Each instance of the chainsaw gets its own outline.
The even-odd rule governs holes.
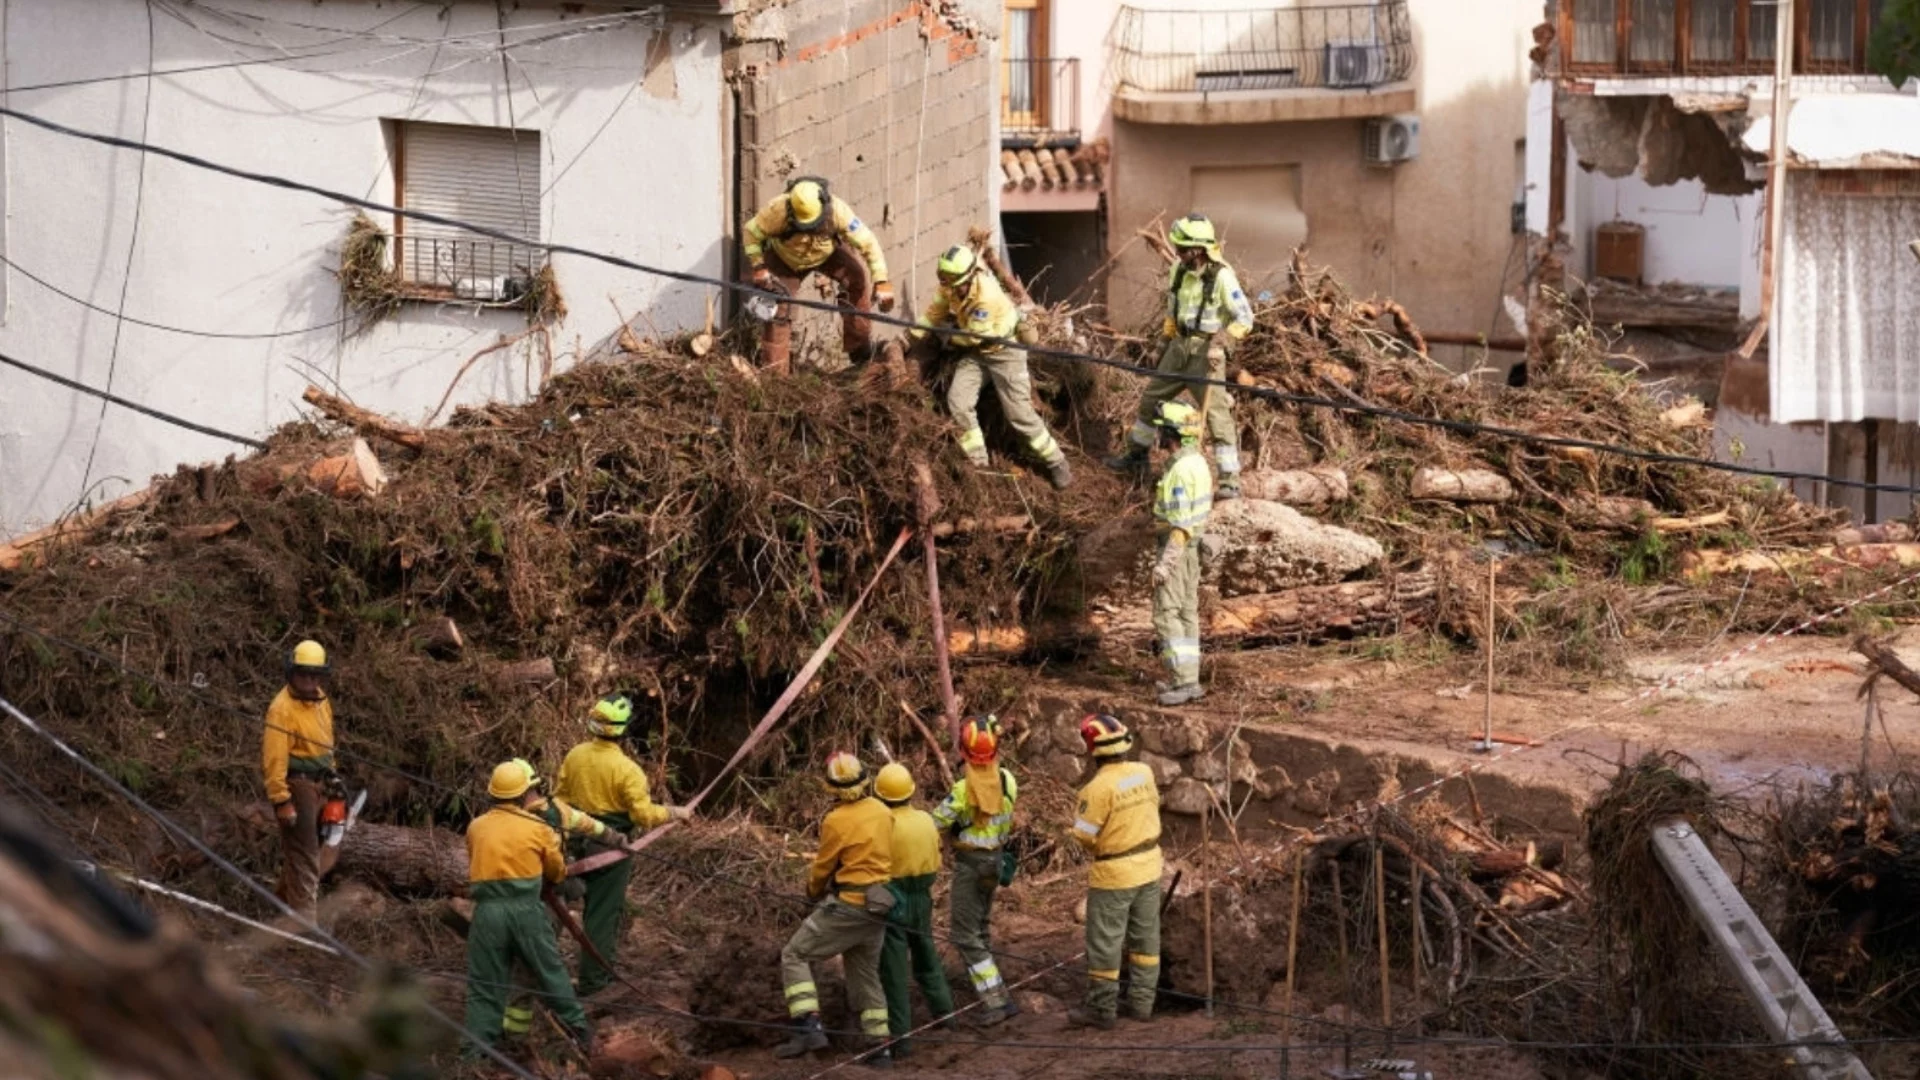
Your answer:
[[[318,820],[322,844],[319,859],[319,872],[323,878],[337,862],[345,836],[357,822],[367,800],[367,790],[360,790],[349,799],[344,782],[336,774],[326,784],[326,800],[322,805]]]

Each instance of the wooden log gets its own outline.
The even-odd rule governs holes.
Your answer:
[[[1402,575],[1392,581],[1364,581],[1305,587],[1269,594],[1255,594],[1225,599],[1210,613],[1203,616],[1206,638],[1211,641],[1300,640],[1313,641],[1332,636],[1359,635],[1393,630],[1408,622],[1420,622],[1431,615],[1437,585],[1432,574],[1423,571]]]
[[[436,828],[414,829],[363,821],[356,823],[343,840],[335,872],[367,881],[400,895],[463,895],[468,882],[468,862],[465,841],[457,834]]]
[[[946,632],[948,651],[952,656],[1009,655],[1024,652],[1028,646],[1030,638],[1026,628],[1018,626],[981,626],[949,625]]]
[[[1415,470],[1409,493],[1413,499],[1433,499],[1466,503],[1497,503],[1511,501],[1515,493],[1512,484],[1503,476],[1490,470],[1474,469],[1456,471],[1429,467]]]
[[[1332,467],[1315,467],[1304,470],[1250,470],[1242,474],[1242,492],[1244,497],[1274,501],[1297,507],[1313,507],[1344,501],[1351,495],[1348,478],[1344,470]]]
[[[1644,523],[1656,516],[1656,511],[1651,502],[1639,498],[1612,496],[1601,496],[1584,505],[1592,522],[1602,527],[1639,532],[1644,528]]]
[[[1655,531],[1665,534],[1696,531],[1725,525],[1732,519],[1729,511],[1723,510],[1707,514],[1684,518],[1664,517],[1656,518],[1651,522]]]
[[[1021,281],[1000,258],[990,230],[976,226],[969,229],[968,238],[970,245],[995,276],[998,282],[1017,306],[1024,308],[1032,307],[1034,303],[1030,294]]]
[[[355,438],[345,453],[320,459],[310,466],[307,473],[308,479],[320,490],[338,499],[370,498],[378,496],[387,484],[387,477],[377,458],[363,438]]]
[[[1902,566],[1920,566],[1920,543],[1869,543],[1849,546],[1825,546],[1808,549],[1730,552],[1711,550],[1696,550],[1683,553],[1678,563],[1682,571],[1697,578],[1732,573],[1789,573],[1811,568],[1873,568],[1893,565]]]
[[[1843,547],[1879,543],[1899,543],[1915,540],[1915,534],[1912,527],[1902,522],[1889,522],[1877,524],[1845,527],[1835,530],[1832,539],[1834,545]]]
[[[424,450],[428,437],[426,432],[396,422],[321,391],[318,387],[309,385],[303,393],[303,399],[331,419],[350,426],[363,435],[381,438],[413,450]]]
[[[202,541],[219,537],[238,527],[240,520],[237,516],[229,516],[213,523],[168,527],[168,535],[175,538],[194,541]]]
[[[548,656],[535,659],[498,665],[491,671],[494,677],[506,682],[533,683],[544,683],[553,681],[556,677],[554,662]]]
[[[459,654],[464,648],[464,639],[455,621],[451,617],[437,616],[419,623],[409,629],[408,637],[416,647],[432,655],[445,657]]]
[[[1006,515],[981,518],[966,516],[954,520],[938,522],[931,527],[931,534],[936,538],[942,539],[979,533],[998,534],[1023,532],[1032,528],[1032,519],[1026,515]]]
[[[0,546],[0,570],[16,570],[26,563],[34,549],[62,540],[84,538],[116,513],[137,508],[149,502],[154,495],[150,488],[119,498],[85,513],[65,518],[48,527],[27,534]]]

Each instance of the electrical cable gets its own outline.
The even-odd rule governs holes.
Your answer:
[[[259,450],[266,450],[266,442],[201,424],[127,399],[0,353],[0,364],[4,364],[84,394],[90,395],[178,427]]]
[[[185,152],[80,129],[1,105],[0,114],[58,134],[111,146],[142,150],[197,168],[279,189],[314,195],[365,210],[455,228],[514,245],[578,257],[666,279],[710,287],[827,313],[857,314],[871,322],[931,333],[944,339],[963,334],[980,342],[1024,350],[1028,353],[1202,387],[1215,386],[1272,402],[1364,415],[1467,435],[1484,435],[1536,446],[1582,449],[1650,463],[1691,467],[1761,478],[1823,482],[1832,486],[1920,496],[1920,487],[1873,483],[1812,473],[1756,467],[1461,420],[1423,416],[1381,406],[1237,384],[1229,380],[1174,372],[1161,372],[1116,359],[966,332],[955,327],[920,327],[915,321],[876,311],[861,311],[836,302],[761,290],[745,282],[729,281],[694,272],[647,265],[622,257],[570,244],[536,241],[440,214],[389,205],[285,177],[222,164]]]
[[[198,338],[236,340],[261,340],[300,336],[338,327],[349,321],[348,316],[324,323],[290,330],[253,333],[200,330],[145,320],[107,308],[67,291],[32,272],[0,252],[0,265],[5,265],[35,284],[60,297],[96,313],[117,317],[130,324],[153,330]]]
[[[105,785],[196,851],[318,940],[331,946],[366,972],[375,970],[372,962],[346,946],[302,913],[296,911],[246,873],[215,851],[198,836],[150,804],[143,798],[20,710],[4,696],[0,696],[0,709],[26,730],[47,742],[97,781]],[[424,1012],[477,1047],[488,1057],[504,1067],[521,1080],[538,1080],[534,1076],[488,1043],[466,1031],[464,1027],[433,1005],[424,1002],[420,1005]]]
[[[147,155],[143,150],[137,157],[136,179],[125,261],[109,354],[109,364],[104,390],[110,395],[114,385],[125,322],[124,313],[132,279],[144,209],[144,195],[147,172]],[[149,137],[153,98],[156,37],[154,0],[145,0],[147,39],[146,79],[143,96],[140,141],[145,142]],[[80,496],[73,505],[81,505],[88,493],[97,452],[105,427],[109,398],[102,395],[80,482]]]

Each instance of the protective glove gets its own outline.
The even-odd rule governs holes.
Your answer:
[[[1170,579],[1185,544],[1170,538],[1162,547],[1160,555],[1154,565],[1152,573],[1155,586],[1166,584]]]
[[[1023,345],[1033,345],[1039,342],[1039,331],[1033,321],[1023,317],[1016,327],[1014,338]]]
[[[754,267],[751,277],[751,281],[754,286],[762,290],[771,291],[775,283],[772,273],[765,265]]]
[[[1243,339],[1250,333],[1251,327],[1245,324],[1235,322],[1229,324],[1225,330],[1232,340],[1237,342]]]
[[[578,877],[567,877],[555,889],[556,894],[565,902],[580,902],[584,900],[586,893],[586,887],[584,881]]]
[[[889,313],[893,311],[896,302],[894,291],[890,283],[882,281],[876,284],[874,290],[874,296],[877,308],[883,313]]]
[[[671,821],[689,821],[693,816],[692,807],[680,805],[666,807]]]
[[[598,842],[610,848],[624,848],[633,840],[629,835],[617,829],[609,827],[597,838]]]
[[[1177,325],[1172,316],[1166,316],[1163,321],[1161,332],[1161,337],[1167,339],[1171,339],[1175,337],[1177,332]]]
[[[275,805],[274,810],[277,821],[284,827],[293,827],[297,821],[298,815],[297,809],[293,801],[290,799]]]

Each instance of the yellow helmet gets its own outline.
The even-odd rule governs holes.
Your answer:
[[[1168,240],[1176,248],[1189,248],[1198,247],[1211,249],[1217,245],[1217,235],[1211,220],[1201,214],[1191,214],[1176,221],[1170,229]]]
[[[939,259],[937,265],[937,273],[941,282],[950,285],[956,285],[966,280],[978,267],[978,258],[972,247],[965,245],[955,245],[946,251]]]
[[[329,669],[326,651],[320,643],[309,639],[299,642],[292,651],[288,665],[290,671],[312,674],[327,674]]]
[[[881,800],[890,805],[904,804],[911,799],[915,791],[915,784],[910,772],[905,766],[893,761],[882,767],[877,774],[874,783],[874,793]]]
[[[624,735],[631,719],[633,709],[630,699],[623,695],[608,695],[598,700],[592,707],[589,720],[589,730],[593,735],[605,738],[618,739]]]
[[[488,796],[494,800],[505,801],[518,799],[540,782],[532,765],[523,758],[515,758],[500,764],[493,769],[488,786]]]
[[[805,230],[816,228],[823,220],[830,197],[824,180],[809,177],[797,180],[788,188],[787,195],[790,219],[795,227]]]
[[[1201,434],[1201,415],[1198,410],[1182,402],[1170,400],[1161,403],[1157,408],[1151,426],[1176,435],[1183,444],[1197,444]]]
[[[854,801],[866,795],[870,777],[866,767],[855,754],[838,751],[829,756],[826,763],[825,778],[826,785],[843,801]]]

